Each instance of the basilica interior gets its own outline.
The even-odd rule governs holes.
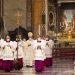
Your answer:
[[[2,35],[2,37],[5,37],[6,34],[9,34],[12,40],[15,40],[16,35],[18,34],[22,34],[24,39],[25,38],[28,39],[27,35],[30,30],[33,34],[34,39],[36,39],[40,34],[42,37],[46,37],[44,36],[48,35],[53,39],[55,43],[53,51],[53,66],[49,68],[46,68],[46,71],[42,73],[35,73],[34,68],[25,68],[25,66],[22,70],[18,71],[13,71],[7,74],[8,75],[13,75],[11,74],[18,75],[74,75],[74,70],[75,62],[74,64],[75,54],[75,19],[75,0],[0,0],[0,32]],[[4,72],[0,72],[1,75],[6,75]]]

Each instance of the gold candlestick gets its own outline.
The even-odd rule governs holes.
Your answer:
[[[68,39],[72,39],[72,31],[68,31]]]

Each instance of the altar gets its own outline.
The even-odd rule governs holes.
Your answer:
[[[73,37],[74,33],[73,35],[70,31],[70,33],[68,33],[62,36],[63,35],[57,36],[57,42],[55,44],[53,52],[53,57],[55,57],[59,58],[57,57],[62,58],[75,58],[75,38]]]
[[[62,58],[75,58],[75,5],[74,7],[75,3],[74,1],[74,3],[66,2],[62,1],[64,2],[59,2],[58,0],[58,7],[57,18],[58,16],[57,20],[57,24],[55,33],[56,37],[55,38],[55,44],[53,52],[53,57],[56,57],[59,58],[57,57]]]

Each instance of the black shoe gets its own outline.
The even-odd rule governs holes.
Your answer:
[[[29,68],[32,68],[34,66],[29,66]]]
[[[36,73],[41,73],[43,71],[39,70],[36,70]]]
[[[5,72],[10,72],[10,70],[5,70]]]
[[[26,65],[26,67],[31,68],[34,66]]]
[[[26,65],[26,67],[29,67],[29,65]]]

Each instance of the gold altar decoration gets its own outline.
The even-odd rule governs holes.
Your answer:
[[[72,31],[70,31],[72,30],[68,31],[68,36],[67,34],[68,38],[68,39],[72,39]]]
[[[70,30],[69,31],[63,34],[63,38],[61,34],[60,37],[57,35],[58,39],[57,37],[58,42],[61,42],[59,43],[64,42],[75,42],[75,38],[73,37],[75,34],[75,33]]]

